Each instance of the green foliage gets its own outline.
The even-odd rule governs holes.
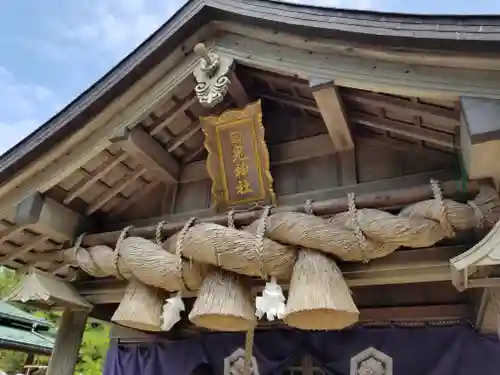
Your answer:
[[[91,322],[87,324],[82,341],[79,359],[75,373],[83,375],[101,375],[105,357],[109,342],[109,327],[95,322]],[[27,356],[25,353],[16,352],[5,350],[0,350],[0,368],[10,374],[14,374],[22,372],[23,366]],[[0,298],[7,296],[18,284],[20,280],[18,275],[15,272],[0,266]],[[43,318],[57,326],[60,316],[60,312],[36,310],[23,305],[24,310],[38,317]],[[36,364],[48,364],[48,358],[42,356],[36,358]]]

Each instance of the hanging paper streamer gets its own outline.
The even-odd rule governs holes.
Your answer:
[[[168,331],[181,319],[180,314],[183,311],[185,311],[185,306],[179,292],[175,296],[167,299],[163,307],[162,320],[162,330]]]
[[[285,298],[282,291],[282,288],[278,285],[275,277],[271,277],[271,281],[266,283],[265,287],[262,293],[262,296],[258,296],[256,299],[256,315],[260,320],[265,314],[268,321],[273,321],[277,318],[280,319],[284,316],[285,310]]]

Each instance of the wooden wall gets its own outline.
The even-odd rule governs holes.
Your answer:
[[[457,162],[456,155],[452,153],[416,146],[397,139],[383,140],[375,135],[365,135],[353,138],[356,145],[355,154],[355,161],[357,178],[359,184],[445,169],[457,169]],[[273,163],[273,152],[270,152],[271,162],[271,171],[274,181],[275,194],[279,197],[289,197],[297,194],[315,191],[329,190],[350,184],[342,175],[339,155],[330,153],[333,149],[318,152],[326,155],[288,162]],[[317,118],[290,111],[278,110],[274,109],[272,115],[264,108],[264,122],[266,130],[266,140],[270,150],[277,146],[294,141],[299,141],[320,135],[327,134],[324,124]],[[210,194],[211,183],[209,179],[178,184],[173,213],[193,212],[209,208],[211,203]],[[307,193],[302,198],[307,199]]]

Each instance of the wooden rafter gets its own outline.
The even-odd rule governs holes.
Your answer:
[[[145,197],[155,188],[160,184],[160,181],[153,181],[148,184],[144,186],[140,186],[132,193],[128,199],[125,199],[112,208],[111,215],[116,216],[127,210],[131,206]]]
[[[142,176],[147,173],[147,168],[139,167],[136,171],[132,172],[121,180],[111,189],[105,192],[100,196],[88,207],[86,211],[87,215],[90,215],[98,210],[102,207],[112,199],[118,194],[134,183]]]
[[[67,205],[76,198],[82,195],[86,191],[92,187],[96,182],[102,178],[108,173],[116,166],[122,162],[125,161],[129,154],[119,150],[118,154],[109,157],[105,162],[100,164],[99,167],[81,180],[69,191],[63,203]]]
[[[201,126],[200,121],[196,120],[187,127],[183,129],[180,133],[168,142],[166,147],[168,152],[172,152],[178,148],[188,140],[194,136],[200,129],[201,131]]]
[[[142,166],[155,173],[161,179],[168,184],[177,182],[180,169],[179,162],[168,152],[150,135],[138,126],[130,130],[126,130],[121,136],[115,137],[113,141],[120,142],[120,146],[136,159]]]
[[[160,133],[164,129],[168,127],[176,118],[190,108],[193,104],[197,102],[197,98],[193,91],[185,100],[176,104],[171,110],[164,114],[158,117],[154,126],[150,130],[150,135],[154,136]]]
[[[452,149],[458,148],[458,144],[456,144],[454,136],[450,134],[417,127],[406,123],[363,113],[351,112],[349,115],[349,120],[354,123],[360,124],[365,126],[383,130],[409,137],[414,139],[421,140],[437,145]]]
[[[311,79],[310,84],[316,103],[337,153],[354,149],[354,143],[352,139],[343,103],[337,88],[332,81],[325,82],[317,79]]]
[[[395,110],[404,110],[409,113],[416,116],[423,116],[428,115],[448,120],[455,125],[459,125],[460,113],[452,109],[444,108],[418,102],[417,100],[408,100],[392,96],[371,92],[360,90],[351,90],[344,92],[342,96],[348,101],[377,106]]]
[[[315,113],[319,113],[320,111],[313,99],[299,98],[293,95],[281,93],[277,93],[259,92],[257,95],[260,97],[274,101],[280,103],[294,107],[310,111]]]
[[[33,250],[37,247],[42,245],[46,243],[46,242],[50,240],[50,236],[45,236],[33,236],[33,238],[21,246],[12,250],[6,255],[0,258],[0,264],[4,264],[13,260],[17,258],[21,258],[28,253]]]

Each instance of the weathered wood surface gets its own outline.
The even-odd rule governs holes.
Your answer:
[[[55,345],[49,361],[48,369],[46,375],[73,375],[78,358],[81,342],[85,328],[88,312],[82,311],[74,311],[67,309],[63,313],[56,337]]]
[[[263,70],[302,78],[317,77],[327,80],[335,78],[336,85],[399,95],[425,96],[432,97],[465,95],[490,98],[500,98],[498,90],[500,86],[500,73],[487,71],[456,69],[449,69],[441,67],[413,66],[391,62],[376,61],[347,56],[335,56],[335,63],[332,63],[332,56],[326,53],[314,52],[287,47],[253,39],[250,37],[226,34],[215,38],[216,50],[220,53],[228,56],[243,64]]]
[[[382,181],[386,187],[381,189],[379,181],[378,192],[366,192],[357,194],[356,203],[358,208],[377,208],[381,209],[394,208],[432,198],[432,192],[429,184],[422,181],[416,186],[411,184],[417,176],[411,176],[411,179],[400,179],[405,182],[406,188],[394,189],[394,181]],[[285,211],[304,211],[304,202],[308,199],[313,200],[313,210],[316,215],[328,215],[348,210],[347,192],[358,192],[362,185],[355,185],[343,191],[344,197],[332,199],[328,199],[320,196],[332,196],[332,191],[323,191],[290,196],[286,199],[278,200],[278,208],[273,208],[272,212]],[[213,215],[213,210],[203,210],[176,216],[169,215],[164,217],[149,219],[140,223],[128,223],[123,225],[131,225],[135,227],[128,231],[130,235],[148,238],[154,236],[158,222],[164,220],[169,222],[162,227],[163,235],[169,235],[182,229],[186,220],[191,216],[199,217],[199,222],[210,222],[220,224],[227,224],[227,214]],[[448,197],[458,193],[464,193],[473,194],[479,192],[479,181],[446,181],[441,184],[443,195]],[[104,243],[113,244],[121,233],[121,229],[105,233],[86,234],[83,240],[83,245],[90,246]],[[235,213],[235,220],[237,224],[247,224],[256,220],[261,216],[261,210]],[[422,176],[426,181],[430,181],[428,174]]]
[[[349,127],[347,117],[342,99],[337,88],[332,81],[326,81],[314,78],[310,80],[310,84],[313,94],[315,100],[327,129],[336,152],[350,150],[354,148],[354,144]]]

